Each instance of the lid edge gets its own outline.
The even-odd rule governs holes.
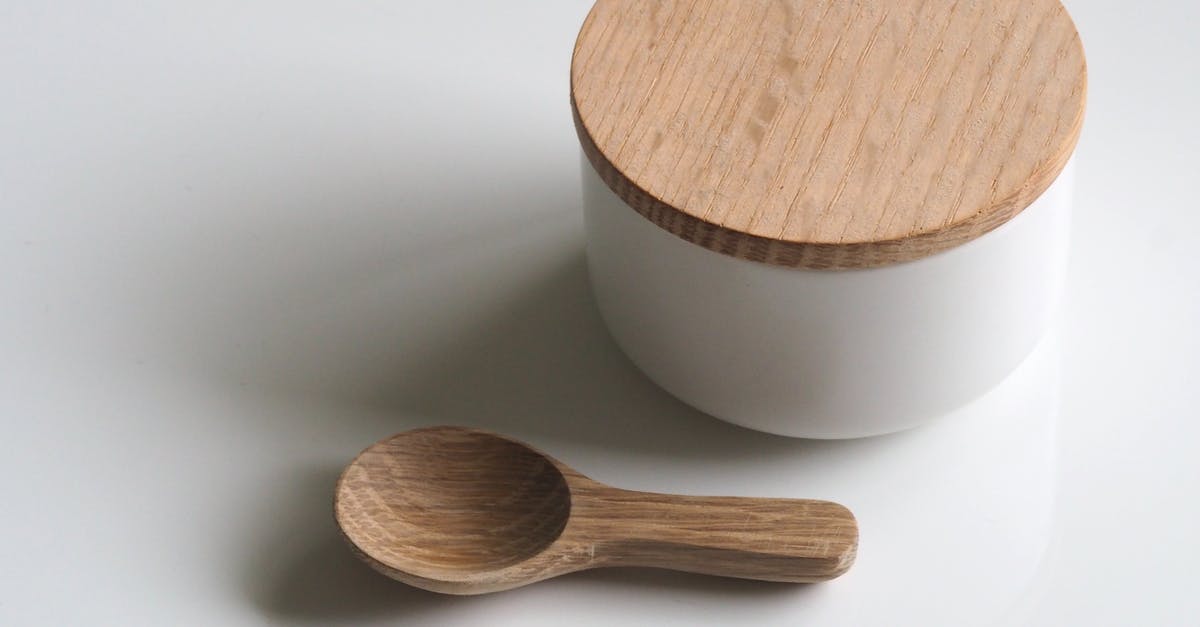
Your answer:
[[[581,118],[572,88],[571,105],[575,128],[585,156],[604,183],[629,207],[658,227],[688,242],[725,255],[770,265],[813,270],[848,270],[880,267],[922,259],[967,243],[1001,226],[1018,215],[1044,193],[1063,171],[1075,150],[1083,127],[1084,109],[1080,111],[1064,150],[1041,171],[1031,175],[1027,184],[984,211],[939,230],[888,240],[843,243],[799,242],[768,238],[747,233],[703,220],[680,210],[656,197],[625,176],[599,149]],[[1083,101],[1086,107],[1086,81]]]

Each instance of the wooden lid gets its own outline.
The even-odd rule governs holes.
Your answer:
[[[1063,170],[1081,133],[1086,89],[1086,64],[1078,33],[1059,0],[598,0],[579,34],[572,64],[572,99],[580,138],[590,161],[609,186],[634,209],[659,226],[691,242],[732,256],[784,266],[829,269],[872,267],[921,258],[969,241],[1005,223],[1034,201]]]

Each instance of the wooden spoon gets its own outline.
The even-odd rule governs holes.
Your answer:
[[[855,519],[846,507],[827,501],[759,498],[678,496],[623,490],[599,483],[529,446],[492,433],[457,427],[434,427],[401,433],[376,443],[360,454],[344,471],[336,487],[335,515],[344,535],[356,553],[376,570],[403,582],[432,591],[466,595],[506,590],[575,571],[608,566],[647,566],[714,575],[782,582],[816,582],[838,577],[850,567],[856,555],[858,533]]]

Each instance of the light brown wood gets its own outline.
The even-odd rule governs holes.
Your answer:
[[[811,500],[678,496],[622,490],[596,482],[529,446],[488,432],[455,427],[436,427],[397,434],[368,448],[345,469],[336,489],[334,516],[356,554],[380,572],[414,586],[449,594],[478,594],[509,589],[575,571],[608,566],[658,567],[705,574],[784,582],[816,582],[839,576],[851,566],[856,554],[858,534],[854,516],[840,504]]]
[[[575,50],[571,73],[576,126],[587,157],[609,186],[633,208],[662,228],[686,240],[729,255],[784,266],[824,269],[862,268],[914,260],[957,246],[1000,226],[1031,204],[1064,169],[1080,134],[1085,106],[1086,64],[1078,33],[1059,0],[599,0],[584,23]]]

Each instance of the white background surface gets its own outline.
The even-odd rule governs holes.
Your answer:
[[[567,70],[573,39],[589,2],[414,2],[0,3],[0,625],[518,624],[1200,625],[1200,454],[1200,328],[1200,273],[1194,251],[1200,225],[1194,192],[1200,140],[1196,123],[1200,4],[1070,0],[1090,56],[1090,118],[1080,150],[1074,252],[1061,328],[1013,378],[959,415],[901,436],[843,444],[796,442],[745,431],[702,416],[654,388],[619,354],[599,323],[583,271],[577,149],[567,102]],[[844,578],[824,586],[774,586],[649,571],[591,572],[488,598],[455,599],[406,588],[361,567],[340,544],[330,518],[330,491],[339,468],[368,443],[397,430],[433,423],[476,424],[523,437],[599,479],[632,488],[685,492],[835,498],[857,509],[864,532],[859,565]]]

